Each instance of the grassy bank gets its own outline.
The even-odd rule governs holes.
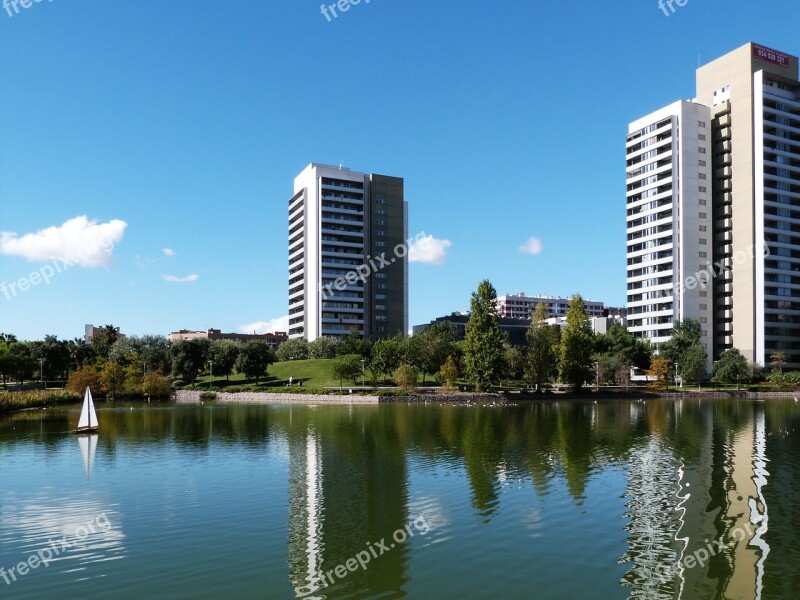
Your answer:
[[[81,399],[81,395],[63,390],[30,390],[28,391],[11,392],[7,391],[0,393],[0,413],[32,408],[37,408],[62,404],[80,403]]]

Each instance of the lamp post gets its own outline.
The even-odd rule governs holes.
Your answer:
[[[213,374],[213,361],[209,360],[210,371],[209,390],[212,386]]]
[[[674,363],[675,369],[675,384],[678,385],[678,376],[679,378],[678,371],[678,362]]]
[[[40,383],[43,390],[45,387],[43,375],[43,365],[45,361],[45,359],[43,358],[39,358],[40,366]]]
[[[598,360],[595,364],[596,368],[596,391],[600,392],[599,391],[599,376],[600,364]]]
[[[363,358],[361,359],[362,367],[362,387],[365,387],[365,359]]]

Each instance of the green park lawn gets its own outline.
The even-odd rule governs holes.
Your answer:
[[[247,382],[242,374],[234,373],[229,378],[214,376],[213,381],[207,376],[198,378],[195,387],[200,388],[210,386],[222,389],[233,386],[237,387],[245,385],[253,390],[286,386],[290,377],[294,377],[295,385],[298,379],[303,379],[303,387],[314,389],[320,389],[339,385],[339,381],[334,381],[331,374],[333,360],[323,359],[309,360],[278,362],[269,366],[266,378],[261,379],[258,386],[253,382]]]

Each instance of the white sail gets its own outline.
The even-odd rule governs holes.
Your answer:
[[[84,400],[78,424],[78,429],[98,426],[97,416],[94,407],[91,392],[88,385],[85,392]]]

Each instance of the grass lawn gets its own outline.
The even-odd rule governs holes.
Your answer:
[[[206,387],[210,384],[216,388],[221,388],[246,385],[253,390],[258,389],[278,387],[285,387],[290,377],[294,378],[295,386],[298,379],[303,379],[303,387],[314,389],[320,389],[339,385],[339,381],[334,381],[331,375],[332,360],[319,359],[311,360],[279,362],[269,366],[267,377],[261,379],[257,387],[254,382],[247,384],[244,375],[236,373],[230,376],[229,381],[224,377],[214,376],[213,381],[207,376],[198,378],[196,384],[198,388]]]

